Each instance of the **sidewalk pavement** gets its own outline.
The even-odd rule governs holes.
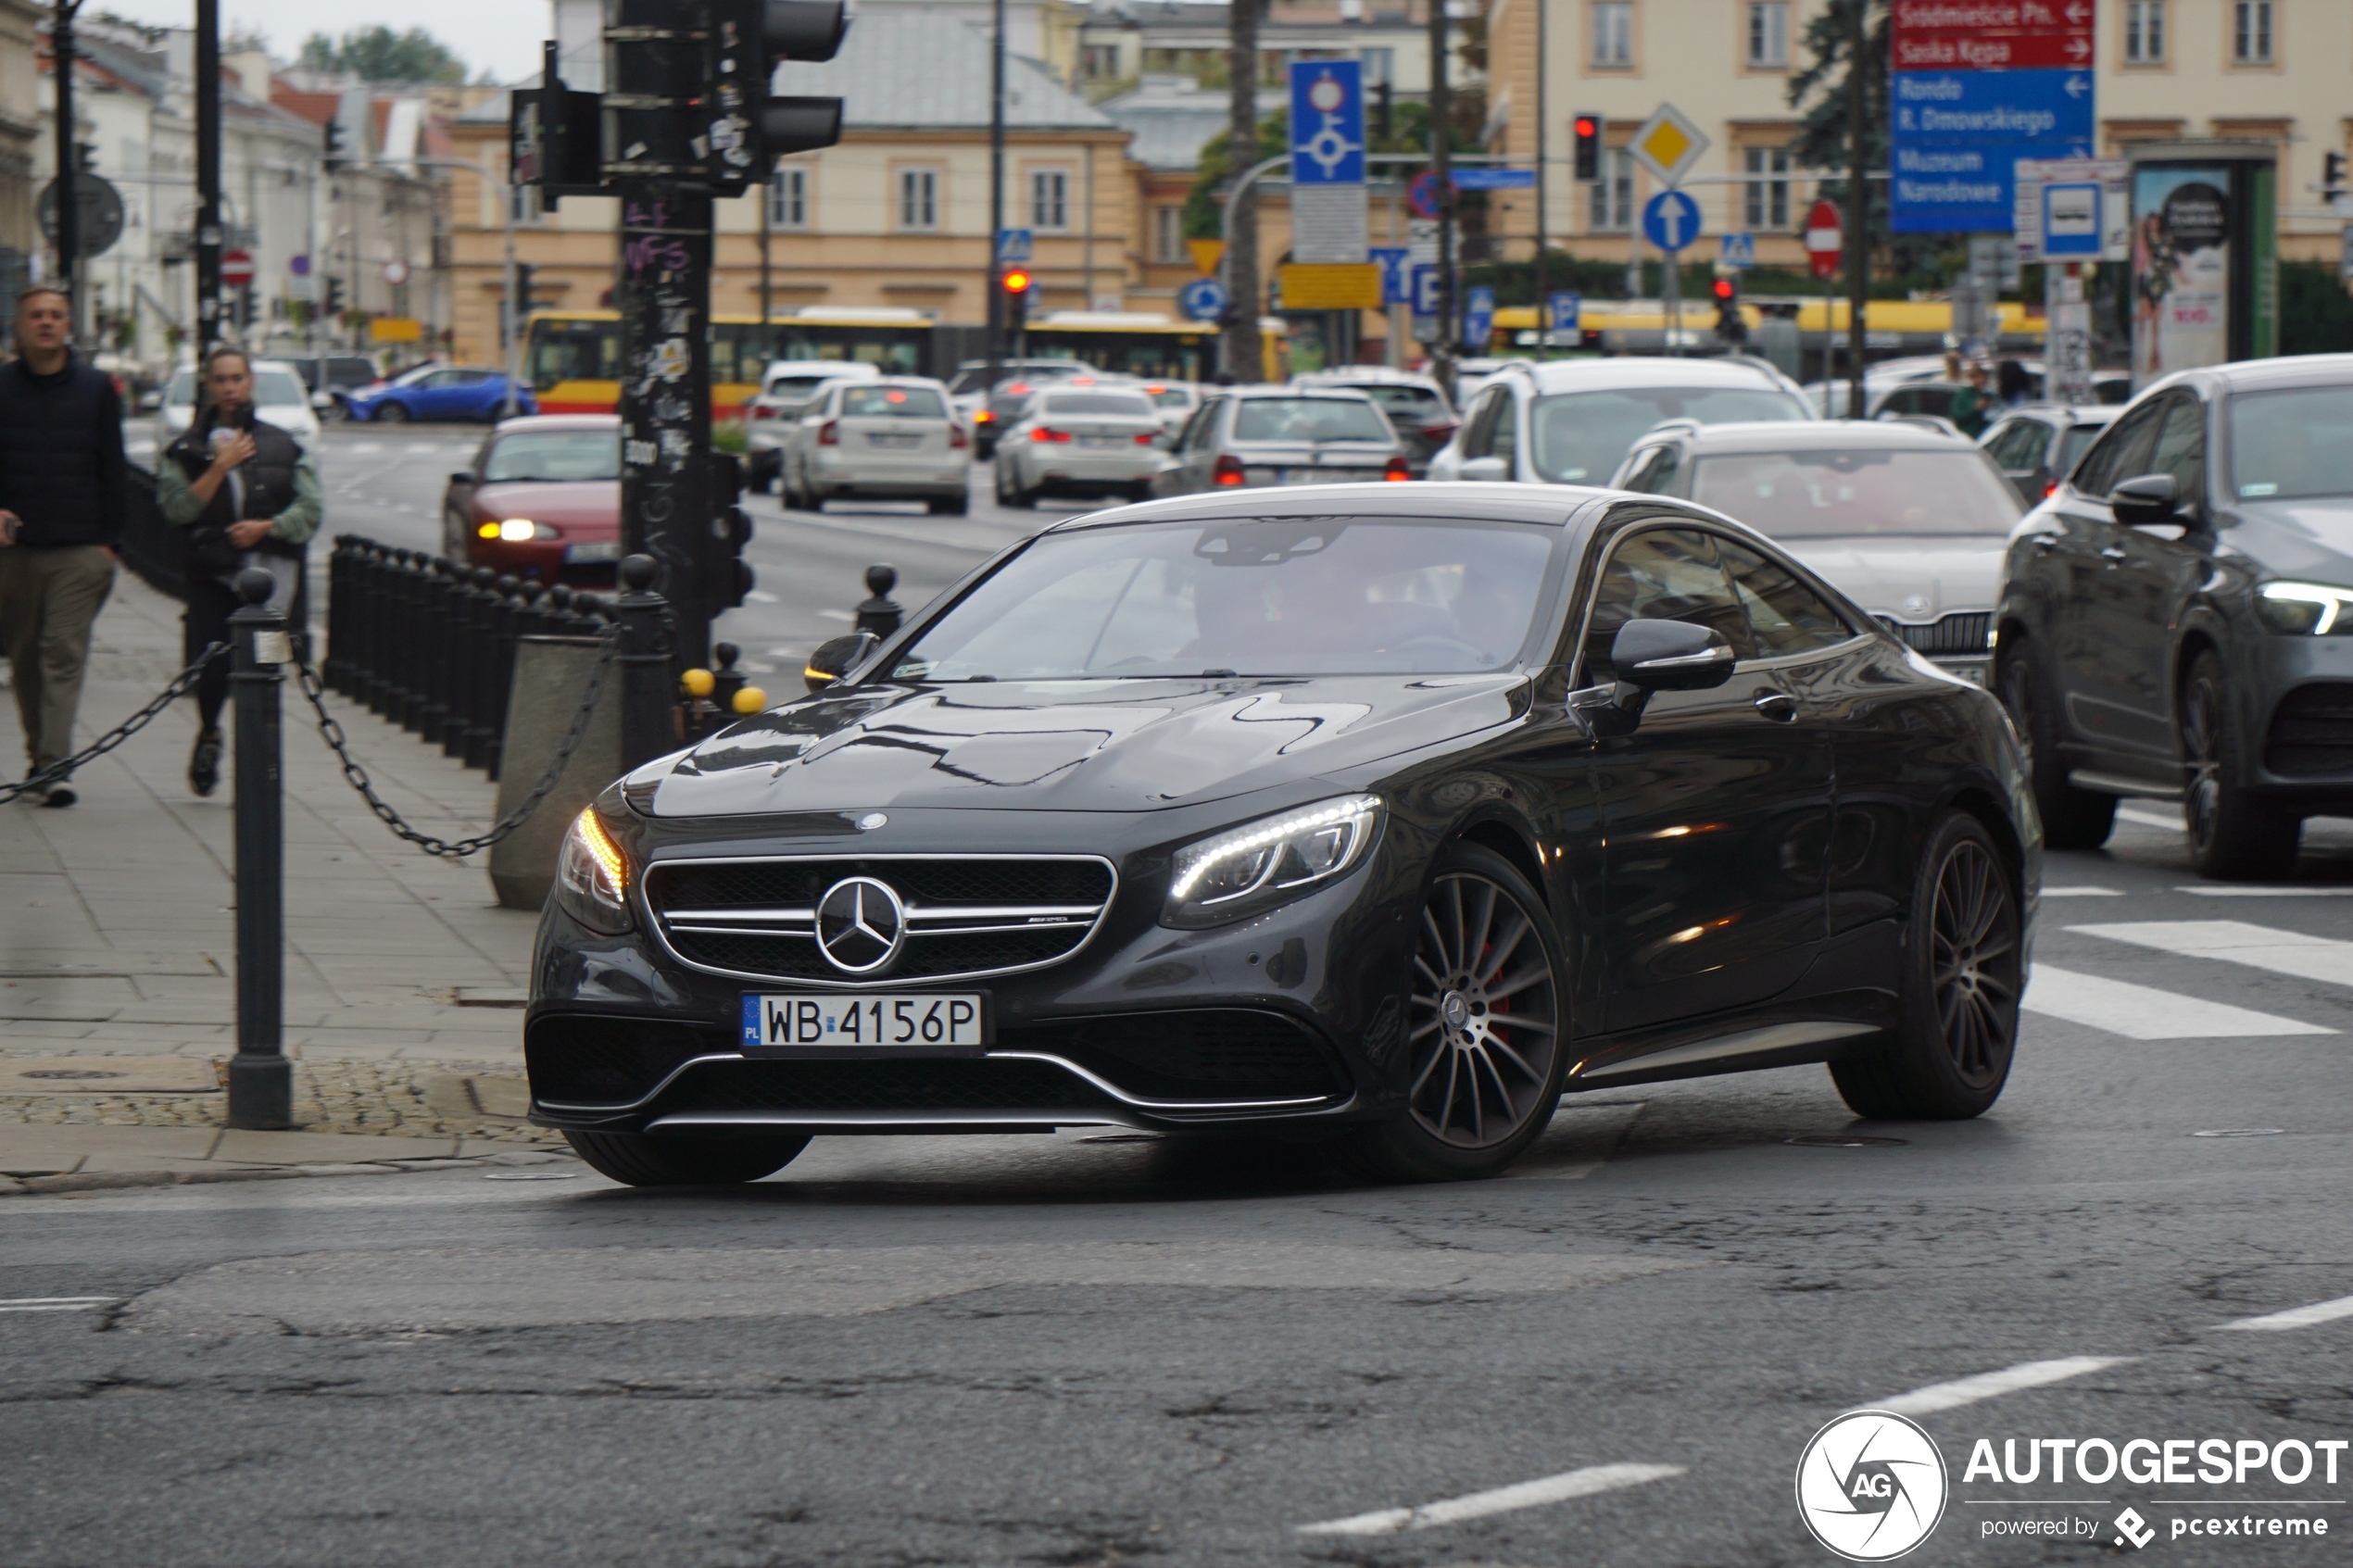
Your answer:
[[[53,810],[24,801],[0,808],[0,1172],[61,1172],[152,1147],[154,1159],[215,1164],[275,1135],[233,1134],[216,1140],[225,1098],[203,1067],[235,1053],[232,779],[200,800],[184,781],[197,721],[192,696],[76,777],[79,805]],[[284,684],[285,1047],[296,1063],[296,1120],[307,1132],[437,1140],[439,1153],[469,1143],[553,1144],[554,1136],[522,1125],[521,1025],[535,916],[498,908],[481,865],[437,859],[392,836],[344,779],[293,679]],[[79,731],[85,744],[149,699],[181,667],[180,606],[124,572],[97,624]],[[496,786],[397,728],[331,696],[328,700],[386,801],[422,830],[452,839],[489,825]],[[152,1146],[85,1141],[120,1129],[182,1129]],[[82,1145],[56,1142],[69,1127],[92,1129]]]

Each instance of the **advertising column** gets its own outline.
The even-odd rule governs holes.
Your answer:
[[[2172,371],[2277,353],[2276,178],[2278,149],[2268,144],[2209,143],[2190,144],[2145,144],[2130,150],[2132,207],[2133,368],[2134,389]]]

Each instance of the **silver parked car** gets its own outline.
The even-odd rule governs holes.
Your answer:
[[[1125,385],[1051,386],[1031,395],[997,440],[994,458],[996,493],[1001,505],[1029,507],[1042,496],[1145,498],[1160,465],[1164,434],[1157,408],[1139,387]]]
[[[1206,399],[1183,432],[1154,483],[1155,495],[1173,495],[1247,486],[1274,486],[1410,479],[1407,458],[1396,433],[1377,405],[1362,392],[1337,388],[1311,389],[1267,385],[1223,389]]]
[[[972,440],[951,411],[946,387],[937,381],[911,376],[829,382],[791,430],[782,456],[785,505],[812,510],[830,498],[923,499],[931,512],[961,515],[968,511]]]

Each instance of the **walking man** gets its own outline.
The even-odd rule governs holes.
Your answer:
[[[15,326],[18,358],[0,366],[0,641],[5,641],[32,773],[69,758],[94,621],[114,583],[115,545],[124,527],[126,472],[120,399],[108,376],[75,358],[70,347],[71,305],[59,289],[36,287],[19,297]],[[33,792],[48,807],[69,807],[77,798],[66,774]]]

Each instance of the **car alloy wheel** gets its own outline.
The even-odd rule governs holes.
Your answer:
[[[2020,992],[2018,922],[2004,872],[1984,843],[1965,838],[1952,847],[1939,870],[1930,926],[1931,983],[1944,1046],[1962,1082],[1979,1090],[2001,1080],[2013,1050]]]
[[[1421,912],[1411,997],[1411,1116],[1424,1133],[1444,1146],[1480,1151],[1507,1144],[1556,1101],[1560,1017],[1554,965],[1537,927],[1542,911],[1531,912],[1511,890],[1476,871],[1461,870],[1439,876]]]
[[[410,416],[406,407],[396,402],[388,401],[380,405],[372,411],[371,418],[379,422],[398,423],[409,422]]]
[[[2183,687],[2180,706],[2181,747],[2184,769],[2183,813],[2192,863],[2201,875],[2225,879],[2270,879],[2286,876],[2294,866],[2300,839],[2301,821],[2250,797],[2239,781],[2244,772],[2225,670],[2219,657],[2209,650],[2196,657]]]

